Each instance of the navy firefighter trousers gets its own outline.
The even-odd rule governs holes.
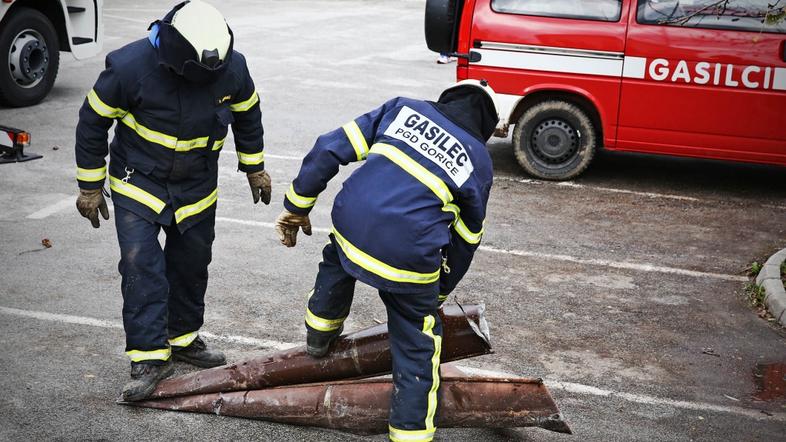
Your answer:
[[[195,340],[203,323],[204,300],[208,279],[208,268],[212,255],[211,251],[214,238],[215,213],[181,233],[175,224],[174,217],[168,226],[149,221],[122,207],[115,206],[115,222],[121,254],[119,271],[122,276],[123,320],[126,337],[126,352],[133,362],[161,364],[171,357],[171,347],[185,347]],[[163,250],[157,238],[162,227],[166,235]]]
[[[436,287],[425,292],[400,294],[379,290],[379,294],[386,307],[393,365],[392,370],[394,387],[389,420],[390,439],[395,440],[431,440],[434,433],[439,390],[439,366],[442,336],[442,325],[438,312],[438,291]],[[306,318],[306,328],[324,333],[334,333],[342,327],[351,307],[356,280],[345,271],[340,262],[334,236],[330,234],[331,242],[325,246],[313,292],[309,296]]]

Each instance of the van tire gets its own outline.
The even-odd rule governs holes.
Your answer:
[[[595,154],[598,136],[593,122],[584,110],[572,103],[561,100],[548,100],[537,103],[526,110],[517,121],[513,133],[513,148],[517,160],[527,173],[535,177],[547,180],[569,180],[581,174],[590,164]]]
[[[43,100],[53,87],[59,66],[59,49],[60,45],[55,28],[47,16],[36,10],[24,7],[11,8],[0,28],[0,105],[15,107],[30,106],[36,104]],[[14,77],[11,71],[11,65],[18,69],[14,60],[14,47],[18,46],[21,42],[35,47],[31,50],[34,55],[27,58],[24,62],[28,67],[32,67],[39,72],[43,71],[39,80],[20,80]],[[30,31],[22,35],[23,31]]]
[[[456,46],[457,28],[459,24],[462,1],[458,0],[427,0],[425,8],[425,17],[424,21],[426,42],[429,49],[435,52],[444,53],[450,53],[455,52]]]

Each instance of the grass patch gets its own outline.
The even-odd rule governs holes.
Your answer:
[[[764,308],[764,301],[766,294],[764,287],[759,285],[755,283],[748,283],[745,287],[745,292],[747,296],[749,302],[752,307],[757,308]]]

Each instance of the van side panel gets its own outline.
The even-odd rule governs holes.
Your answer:
[[[625,63],[631,63],[624,73],[618,135],[617,149],[742,161],[786,164],[786,64],[783,60],[783,45],[786,35],[781,34],[637,24],[635,14],[631,14]]]
[[[481,62],[469,63],[468,78],[487,79],[496,92],[505,96],[507,102],[516,103],[516,97],[520,97],[544,84],[565,86],[554,90],[571,92],[584,91],[586,100],[598,104],[598,112],[601,116],[605,144],[613,147],[616,128],[628,13],[628,1],[623,2],[621,18],[618,22],[522,15],[496,12],[491,9],[491,0],[477,0],[472,18],[471,43],[474,51],[481,54]]]

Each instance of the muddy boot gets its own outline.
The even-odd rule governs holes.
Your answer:
[[[227,364],[225,356],[222,352],[208,349],[201,337],[197,337],[191,344],[185,347],[172,347],[172,354],[175,360],[181,361],[203,368],[211,368]]]
[[[131,376],[132,380],[124,386],[122,393],[122,400],[130,402],[146,399],[154,390],[159,381],[169,376],[173,373],[173,365],[171,361],[167,361],[162,365],[142,362],[138,363],[134,362],[131,363]]]
[[[331,343],[337,339],[341,334],[343,330],[343,324],[338,330],[331,332],[321,332],[310,329],[307,329],[307,353],[311,356],[317,358],[324,357],[328,352]]]

